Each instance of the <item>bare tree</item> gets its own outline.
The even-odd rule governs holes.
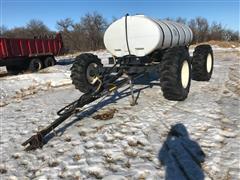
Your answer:
[[[103,16],[99,14],[96,12],[92,13],[94,14],[87,13],[81,20],[81,24],[83,27],[84,32],[88,40],[88,42],[87,42],[91,49],[94,50],[104,47],[102,37],[103,39],[103,34],[107,26],[107,23]]]
[[[230,38],[227,37],[224,38],[223,36],[224,32],[224,30],[221,23],[213,22],[210,27],[209,36],[209,40],[221,40],[226,39],[226,40]]]
[[[57,21],[57,25],[56,28],[60,31],[68,31],[72,30],[73,24],[74,24],[72,19],[71,18],[67,18],[59,21]]]
[[[89,13],[82,17],[80,22],[79,23],[75,23],[69,18],[64,19],[57,22],[57,29],[62,33],[64,44],[66,50],[79,50],[83,51],[92,50],[96,50],[104,47],[103,42],[103,34],[106,28],[107,24],[106,20],[101,15],[96,12],[95,12],[91,14]]]
[[[28,22],[30,23],[27,23],[26,28],[26,30],[30,32],[32,36],[37,36],[42,35],[42,36],[46,34],[49,34],[50,30],[48,28],[42,21],[34,19],[33,19]]]
[[[1,25],[3,26],[0,26],[0,36],[3,36],[8,30],[5,26]]]
[[[197,32],[197,24],[195,19],[191,19],[188,23],[188,25],[191,29],[193,33],[193,42],[199,41],[197,40],[200,39],[196,36],[198,35]]]
[[[197,17],[196,19],[197,27],[197,31],[199,39],[197,40],[200,42],[206,41],[207,39],[208,34],[209,26],[207,19],[201,17]]]
[[[71,50],[78,50],[76,39],[73,35],[72,32],[74,24],[72,19],[71,18],[67,18],[62,20],[57,21],[57,23],[56,27],[62,35],[63,42],[64,46],[64,51],[67,52]]]
[[[178,17],[178,19],[177,17],[175,21],[179,23],[186,24],[187,24],[187,19],[186,18]]]
[[[73,36],[74,37],[75,47],[77,47],[78,50],[87,51],[87,50],[91,50],[90,47],[89,48],[87,41],[88,43],[88,40],[85,34],[84,29],[84,28],[81,23],[77,23],[73,25],[72,37]]]
[[[223,37],[225,40],[232,41],[238,41],[239,43],[240,39],[239,31],[235,31],[231,30],[227,29],[229,30],[224,30],[223,33]]]
[[[3,37],[14,38],[27,38],[32,37],[28,31],[27,32],[26,28],[22,27],[17,27],[10,30],[7,30],[3,35],[5,36]]]
[[[194,37],[193,41],[198,43],[199,42],[207,41],[208,39],[209,29],[209,25],[207,19],[200,17],[196,17],[198,18],[192,19],[188,22],[189,27],[192,29],[194,36]]]

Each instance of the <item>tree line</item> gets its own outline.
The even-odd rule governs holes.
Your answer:
[[[116,20],[116,18],[113,18],[112,22],[108,23],[104,17],[100,14],[96,12],[88,13],[81,18],[80,18],[79,22],[75,22],[70,18],[63,19],[56,22],[56,28],[62,35],[64,46],[64,52],[85,51],[93,50],[104,49],[103,38],[104,31],[105,31],[109,24]],[[210,23],[206,18],[201,17],[197,17],[193,19],[188,20],[180,17],[175,19],[167,18],[164,19],[182,23],[188,25],[192,30],[194,35],[193,39],[193,43],[197,43],[204,42],[212,40],[225,41],[239,41],[239,31],[234,31],[223,26],[221,23],[215,22]],[[0,26],[0,37],[19,38],[32,38],[35,36],[40,36],[53,35],[57,32],[52,31],[45,25],[43,21],[34,19],[28,22],[25,26],[21,27],[17,27],[9,29],[4,26]]]
[[[239,41],[239,31],[235,31],[227,28],[222,25],[222,24],[215,21],[211,23],[205,18],[201,17],[197,17],[193,19],[188,20],[184,18],[179,17],[175,19],[167,18],[165,19],[170,20],[171,20],[182,23],[188,25],[191,29],[193,33],[193,43],[199,43],[208,41],[212,40],[223,41]]]

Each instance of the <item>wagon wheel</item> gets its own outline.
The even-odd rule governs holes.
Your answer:
[[[103,66],[100,59],[95,55],[87,53],[83,54],[82,54],[76,57],[76,59],[72,67],[71,68],[71,75],[72,83],[76,86],[74,87],[84,93],[92,92],[96,90],[99,87],[100,83],[99,85],[100,82],[96,80],[97,78],[98,77],[99,77],[101,69],[103,68]]]
[[[187,98],[189,92],[191,81],[191,68],[189,55],[188,50],[184,47],[175,47],[173,48],[167,49],[163,55],[163,56],[160,68],[160,78],[161,88],[163,92],[163,95],[166,99],[176,101],[181,101]]]
[[[200,45],[196,47],[193,53],[192,68],[192,79],[198,81],[209,81],[211,78],[213,70],[214,59],[213,56],[213,51],[210,45],[204,44],[205,45]]]

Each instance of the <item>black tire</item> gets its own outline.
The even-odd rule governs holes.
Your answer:
[[[100,59],[95,55],[88,53],[84,53],[86,54],[82,54],[76,57],[75,61],[73,64],[71,68],[71,76],[72,82],[75,86],[75,88],[81,91],[81,92],[86,93],[95,91],[99,84],[99,82],[98,81],[93,84],[90,82],[88,74],[88,69],[92,64],[96,64],[97,67],[95,68],[96,70],[92,76],[90,77],[94,77],[97,76],[100,72],[100,70],[103,66]]]
[[[52,57],[46,57],[44,60],[44,67],[46,68],[47,67],[54,66],[56,63],[55,59]]]
[[[14,65],[10,66],[6,66],[7,71],[9,74],[16,75],[23,72],[24,70],[24,68],[20,66]]]
[[[200,45],[196,47],[193,53],[192,64],[192,79],[198,81],[209,81],[211,78],[213,70],[213,66],[214,62],[213,52],[211,47],[212,46],[204,44],[206,45]]]
[[[163,95],[166,99],[174,101],[181,101],[187,98],[189,92],[191,81],[191,67],[188,49],[185,47],[176,47],[168,49],[164,52],[160,66],[160,82]]]
[[[29,65],[28,69],[30,70],[28,71],[35,72],[36,72],[43,68],[43,65],[40,59],[36,58],[32,59],[31,58]]]

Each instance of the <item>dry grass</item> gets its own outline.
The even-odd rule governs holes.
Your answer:
[[[223,48],[235,48],[240,47],[240,42],[234,41],[218,41],[212,40],[210,41],[197,44],[192,45],[195,46],[196,46],[200,44],[208,44],[217,46]]]
[[[118,111],[114,108],[111,109],[103,110],[103,111],[98,113],[97,115],[93,116],[93,119],[100,120],[107,120],[112,119],[115,113],[116,112]]]

